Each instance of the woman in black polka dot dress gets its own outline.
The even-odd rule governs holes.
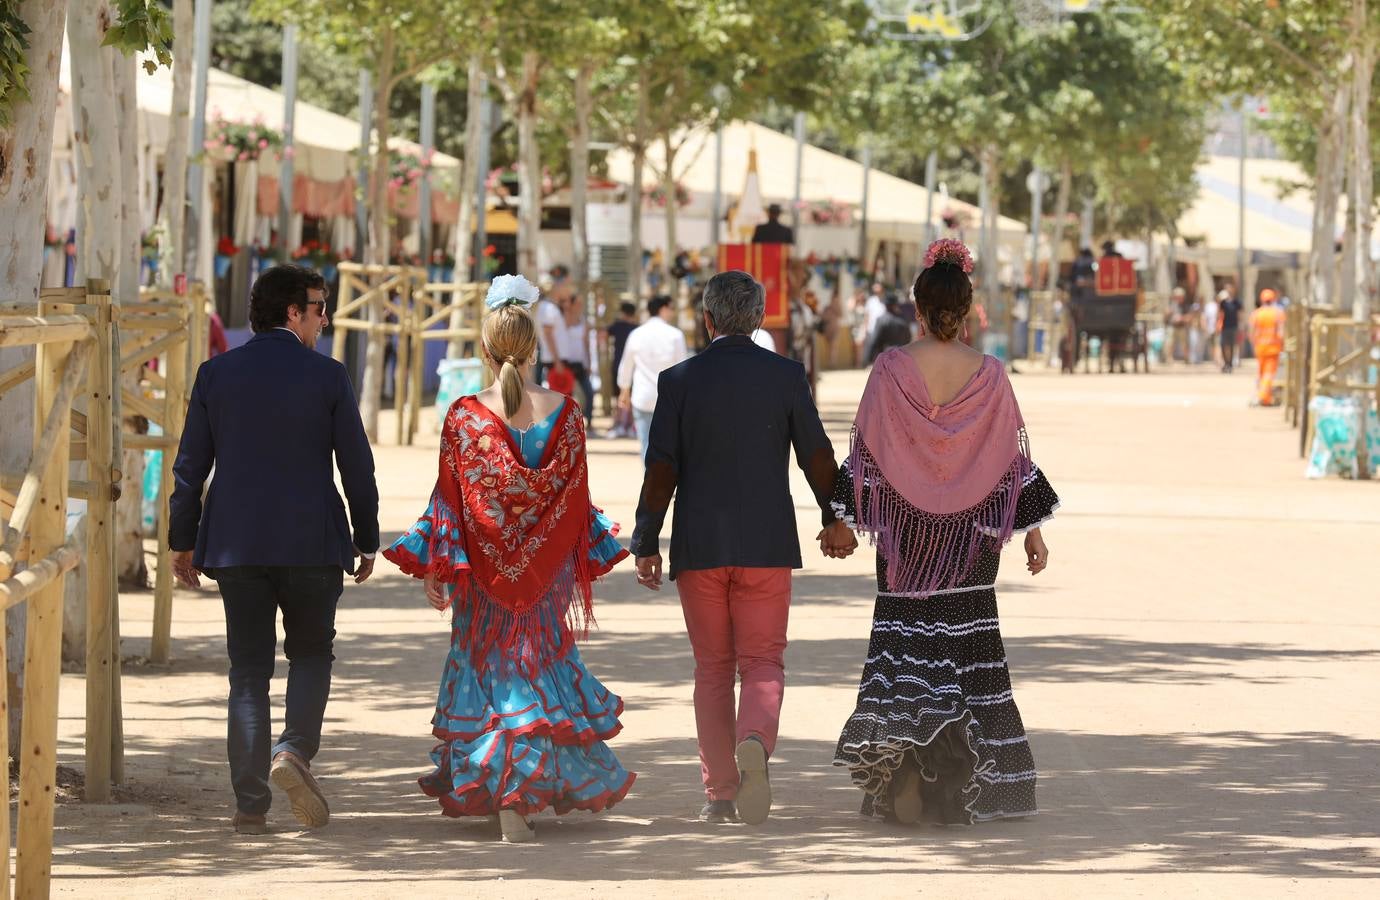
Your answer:
[[[1018,406],[999,360],[982,356],[956,340],[972,299],[961,243],[933,249],[914,291],[925,332],[917,343],[889,351],[877,360],[855,424],[853,449],[835,485],[834,507],[850,526],[869,534],[877,546],[877,599],[856,708],[843,727],[834,759],[864,792],[862,813],[904,823],[919,821],[959,824],[1035,814],[1035,763],[1011,689],[994,590],[1002,543],[1024,531],[1028,570],[1035,575],[1046,566],[1047,552],[1039,529],[1058,507],[1058,498],[1042,472],[1031,461]]]

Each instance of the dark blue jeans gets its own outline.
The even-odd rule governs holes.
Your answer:
[[[343,570],[337,566],[269,567],[268,566],[219,567],[214,572],[224,603],[230,663],[228,713],[228,755],[237,808],[244,813],[265,814],[272,803],[268,779],[272,755],[288,749],[309,762],[319,750],[323,719],[330,688],[335,611],[343,589]],[[274,674],[277,642],[275,624],[279,609],[283,615],[284,651],[289,663],[284,730],[273,745],[268,684]]]

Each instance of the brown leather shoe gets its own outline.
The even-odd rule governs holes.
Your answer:
[[[274,757],[269,777],[276,786],[287,794],[293,814],[302,825],[309,827],[319,827],[325,825],[329,818],[329,807],[320,786],[310,772],[309,765],[296,754],[289,751],[282,751]]]
[[[267,834],[269,830],[266,821],[266,816],[262,814],[252,814],[237,810],[232,818],[232,825],[237,833],[248,835],[262,835]]]

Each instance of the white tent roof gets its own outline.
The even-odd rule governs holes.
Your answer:
[[[1245,173],[1245,245],[1248,250],[1307,253],[1311,245],[1313,205],[1311,193],[1303,188],[1290,190],[1281,200],[1281,185],[1303,185],[1308,177],[1298,165],[1283,160],[1247,159]],[[1178,221],[1178,231],[1186,237],[1202,236],[1209,249],[1237,248],[1240,237],[1240,163],[1237,157],[1210,156],[1200,165],[1195,174],[1200,190],[1196,202]]]
[[[731,199],[741,191],[750,149],[757,149],[760,190],[765,200],[788,206],[794,195],[796,139],[752,122],[736,121],[724,127],[722,191]],[[924,187],[873,168],[870,176],[867,209],[870,234],[918,243],[923,239],[928,193]],[[832,201],[862,205],[863,165],[848,158],[808,144],[802,153],[801,196],[804,201]],[[714,189],[715,151],[713,130],[703,129],[692,135],[677,155],[677,179],[691,192],[711,195]],[[933,207],[935,223],[942,230],[940,218],[946,209],[964,211],[972,223],[970,233],[975,237],[980,220],[979,210],[974,205],[936,195]],[[609,177],[625,184],[632,182],[632,154],[621,148],[608,154]],[[660,143],[649,148],[645,183],[654,183],[654,171],[665,167]],[[1029,228],[1018,220],[1001,216],[999,230],[1021,235]]]
[[[295,170],[321,181],[337,181],[353,173],[355,164],[350,154],[359,146],[360,126],[357,121],[299,100],[295,105]],[[282,93],[212,68],[208,76],[207,101],[208,127],[218,114],[230,120],[253,121],[260,119],[269,127],[279,131],[283,128],[285,102]],[[138,107],[141,117],[140,128],[143,141],[160,157],[166,146],[172,105],[173,77],[171,69],[160,67],[150,75],[140,66],[138,80]],[[60,90],[70,94],[70,59],[66,41],[60,72]],[[458,168],[459,160],[437,151],[432,164],[439,168]],[[395,148],[421,149],[415,143],[394,137],[389,144]]]

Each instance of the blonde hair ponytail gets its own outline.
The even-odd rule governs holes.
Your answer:
[[[524,394],[523,381],[520,371],[511,358],[503,360],[499,375],[500,392],[503,404],[505,418],[511,419],[519,409]]]
[[[507,305],[493,311],[484,321],[482,339],[485,351],[495,362],[501,363],[498,380],[506,419],[514,416],[520,406],[524,393],[523,379],[519,367],[533,359],[536,353],[537,343],[536,325],[530,313],[521,305]]]

